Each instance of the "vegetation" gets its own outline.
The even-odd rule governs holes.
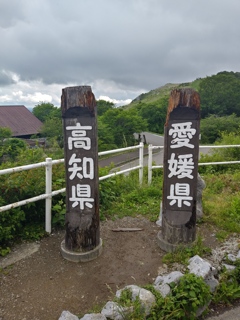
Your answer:
[[[116,108],[113,103],[102,100],[97,101],[98,127],[98,141],[99,151],[133,145],[135,142],[133,137],[133,133],[138,133],[145,130],[156,133],[163,134],[169,97],[171,90],[175,88],[193,88],[199,92],[201,101],[201,142],[204,144],[212,144],[219,140],[223,131],[227,133],[238,133],[240,124],[240,73],[228,72],[224,71],[212,76],[204,78],[199,78],[192,82],[179,84],[169,84],[141,95],[135,99],[127,106]],[[50,103],[40,103],[33,108],[33,114],[37,117],[44,123],[41,134],[48,139],[50,144],[56,144],[61,147],[63,146],[63,135],[61,121],[61,110]]]
[[[210,302],[211,296],[209,286],[207,286],[202,278],[195,275],[186,273],[180,280],[178,284],[174,283],[170,283],[171,293],[164,298],[152,285],[145,286],[146,289],[152,292],[156,299],[156,302],[150,311],[150,313],[147,317],[148,320],[156,320],[160,319],[165,320],[169,320],[173,319],[180,320],[192,320],[196,319],[196,313],[199,308],[206,306]],[[124,319],[144,320],[146,317],[143,307],[139,298],[138,297],[132,302],[132,293],[128,288],[122,291],[120,298],[117,301],[121,306],[131,308],[132,306],[132,311],[124,315]]]
[[[240,144],[240,120],[239,95],[240,73],[222,72],[216,75],[202,79],[197,79],[193,82],[177,85],[170,84],[142,95],[128,106],[116,109],[112,103],[98,100],[98,139],[99,151],[126,146],[134,144],[133,133],[147,130],[159,133],[163,133],[169,94],[174,87],[192,87],[199,91],[202,103],[202,119],[201,123],[202,143],[209,144]],[[199,171],[206,183],[206,188],[203,193],[203,200],[204,216],[200,222],[202,226],[214,226],[218,239],[222,240],[233,234],[240,232],[240,165],[215,165],[199,167]],[[100,220],[121,218],[125,216],[143,216],[153,221],[157,220],[159,213],[159,206],[162,196],[162,170],[154,170],[152,184],[148,186],[145,170],[143,186],[139,186],[137,172],[132,172],[127,176],[120,175],[100,182]],[[42,136],[47,137],[49,147],[31,149],[20,139],[11,138],[11,131],[7,128],[0,128],[0,152],[1,164],[0,169],[8,168],[42,161],[48,156],[58,158],[63,156],[63,138],[60,109],[48,103],[41,103],[33,109],[33,113],[43,122]],[[157,299],[156,305],[148,319],[194,319],[197,308],[209,300],[209,293],[201,279],[197,279],[192,275],[186,274],[178,286],[173,286],[171,295],[163,299],[151,288]],[[12,245],[18,241],[38,239],[44,236],[44,201],[39,201],[24,206],[0,213],[0,255],[5,255],[9,252]],[[45,192],[45,178],[43,168],[0,176],[0,206],[36,196]],[[240,266],[236,264],[237,268],[231,275],[232,279],[226,271],[221,274],[219,287],[214,297],[214,302],[231,303],[233,299],[239,298]],[[202,239],[198,234],[197,242],[189,248],[181,248],[174,254],[167,254],[164,258],[165,263],[186,262],[189,257],[196,254],[203,256],[209,254],[209,249],[205,245]],[[229,148],[216,150],[210,155],[203,155],[200,161],[204,162],[232,160],[240,160],[240,148]],[[54,228],[60,228],[64,225],[65,205],[65,195],[59,195],[53,198],[53,220]],[[65,186],[63,165],[53,166],[53,189],[59,189]],[[136,299],[134,313],[131,319],[141,319],[141,306]],[[100,168],[100,176],[108,173],[111,168]],[[122,300],[129,300],[127,292]]]
[[[213,298],[213,306],[215,303],[215,305],[219,303],[227,305],[231,305],[231,303],[235,300],[240,298],[240,260],[238,259],[232,264],[234,264],[236,268],[234,270],[230,271],[225,268],[224,268],[220,274],[220,283],[215,292]]]

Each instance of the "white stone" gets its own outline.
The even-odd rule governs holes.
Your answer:
[[[154,283],[155,285],[162,284],[168,284],[173,282],[178,283],[180,279],[183,275],[180,271],[174,271],[168,274],[169,275],[159,276],[157,277]]]
[[[183,275],[181,272],[177,271],[174,271],[170,273],[170,274],[162,276],[158,276],[155,281],[154,284],[154,288],[160,292],[163,297],[166,297],[171,291],[169,284],[173,282],[178,283],[180,279]]]
[[[124,308],[116,303],[109,300],[103,308],[101,312],[101,314],[105,316],[107,318],[117,320],[123,320],[124,318],[124,316],[127,312],[128,308]]]
[[[236,257],[238,259],[240,259],[240,250],[239,250]]]
[[[79,319],[80,320],[107,320],[107,318],[103,315],[99,313],[97,314],[91,313],[93,314],[85,314],[83,318]]]
[[[154,285],[154,288],[158,291],[159,291],[162,296],[162,297],[166,297],[169,293],[170,295],[171,290],[170,286],[168,284],[164,283],[162,284]]]
[[[221,265],[224,267],[229,271],[231,271],[235,269],[236,267],[232,265],[224,264]]]
[[[117,291],[116,294],[117,297],[120,298],[122,291],[128,289],[132,292],[132,300],[135,301],[138,296],[142,306],[145,310],[146,315],[150,314],[150,310],[153,305],[156,301],[155,296],[149,291],[145,289],[139,287],[135,285],[129,285],[124,288]]]
[[[217,274],[217,270],[213,267],[212,268],[211,264],[197,255],[189,259],[190,264],[188,266],[189,271],[190,269],[190,273],[192,273],[203,278],[206,284],[209,285],[211,292],[214,292],[219,283],[214,277],[215,274]]]
[[[63,311],[59,319],[57,320],[79,320],[79,318],[75,315],[74,315],[68,311]]]
[[[232,254],[228,254],[227,257],[229,261],[234,262],[238,259],[237,258],[236,256]]]
[[[215,268],[211,266],[211,264],[197,255],[195,255],[195,256],[190,259],[189,258],[189,263],[188,268],[190,271],[190,273],[194,273],[195,275],[203,277],[204,279],[210,275],[212,275],[216,274],[216,270]]]

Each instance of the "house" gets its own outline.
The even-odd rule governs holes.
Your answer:
[[[11,129],[12,133],[12,137],[28,139],[33,135],[35,135],[39,133],[43,123],[37,118],[23,105],[0,105],[0,127],[7,127]]]

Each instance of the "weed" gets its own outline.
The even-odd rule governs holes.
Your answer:
[[[156,320],[160,319],[165,320],[177,319],[182,320],[187,320],[196,319],[197,310],[201,307],[207,306],[211,298],[209,286],[207,286],[202,278],[197,276],[193,274],[185,274],[180,280],[178,284],[173,283],[170,285],[172,289],[171,294],[163,298],[160,293],[151,286],[144,287],[151,291],[155,295],[156,299],[156,303],[152,309],[151,313],[147,319],[150,320]]]
[[[66,205],[63,200],[64,199],[60,199],[52,208],[53,216],[52,222],[54,227],[64,227],[65,223]]]
[[[128,311],[124,312],[121,314],[124,320],[142,320],[146,319],[145,310],[138,296],[137,296],[135,300],[132,299],[132,294],[131,290],[127,289],[124,289],[121,293],[120,297],[121,298],[117,299],[117,303],[126,308],[127,308]]]
[[[176,251],[165,254],[162,260],[163,262],[168,264],[179,263],[187,265],[190,258],[196,255],[198,255],[202,257],[207,255],[207,254],[211,253],[211,249],[203,244],[202,237],[198,236],[196,241],[191,245],[186,247],[187,246],[179,246],[179,247]]]
[[[235,300],[240,298],[240,285],[239,287],[240,281],[240,261],[239,259],[234,263],[236,267],[233,271],[228,271],[225,267],[219,277],[219,285],[214,293],[213,299],[213,303],[216,304],[221,303],[230,304]]]

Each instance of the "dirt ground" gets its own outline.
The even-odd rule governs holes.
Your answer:
[[[112,299],[117,289],[132,284],[143,285],[152,283],[160,272],[167,267],[162,264],[163,251],[157,246],[157,234],[161,227],[146,219],[128,217],[123,219],[114,221],[108,221],[101,223],[101,237],[103,241],[103,252],[97,259],[86,263],[75,263],[64,260],[60,253],[60,244],[64,237],[64,231],[56,232],[40,241],[40,247],[38,251],[6,268],[0,272],[0,320],[57,320],[65,309],[78,316],[82,316],[95,306],[103,304]],[[213,231],[204,228],[206,245],[214,247],[216,243]],[[120,227],[129,227],[142,228],[142,231],[132,232],[113,232],[112,229]]]

